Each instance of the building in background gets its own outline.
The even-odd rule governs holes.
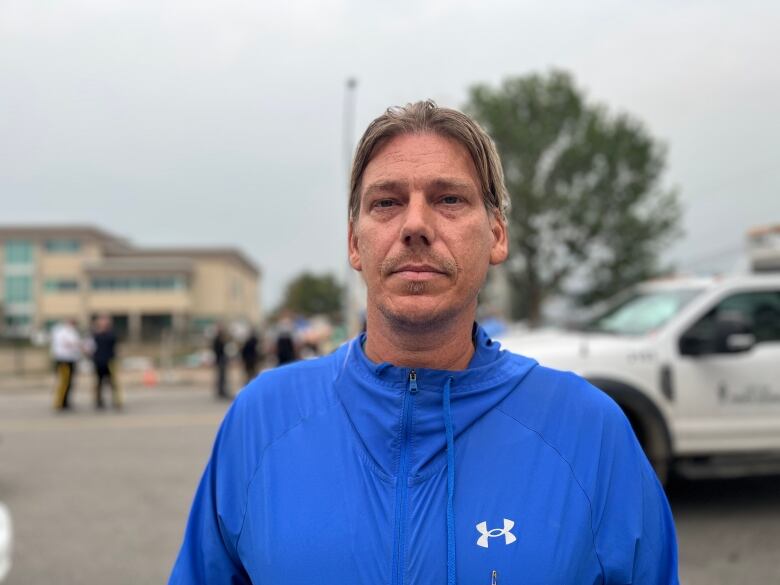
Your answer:
[[[0,336],[30,336],[65,318],[75,318],[82,328],[87,326],[95,315],[108,312],[113,318],[115,329],[120,336],[132,342],[155,341],[168,333],[181,337],[202,333],[215,323],[257,325],[261,318],[259,287],[261,274],[258,267],[238,249],[215,247],[190,247],[154,248],[136,247],[126,240],[98,228],[83,226],[0,226]]]

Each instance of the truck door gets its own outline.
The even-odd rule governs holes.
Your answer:
[[[780,290],[733,293],[723,298],[681,335],[678,341],[679,359],[674,369],[678,414],[676,429],[678,451],[682,454],[775,450],[780,449]]]

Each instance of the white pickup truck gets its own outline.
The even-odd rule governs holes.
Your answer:
[[[660,479],[665,482],[672,470],[689,477],[757,474],[780,471],[780,272],[706,279],[690,278],[650,282],[637,287],[580,331],[541,331],[506,335],[499,339],[506,349],[536,358],[541,364],[578,373],[612,397],[623,408]]]

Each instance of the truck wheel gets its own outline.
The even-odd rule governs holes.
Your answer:
[[[613,379],[593,377],[588,379],[589,382],[610,396],[621,408],[628,419],[640,443],[660,482],[664,487],[668,483],[672,466],[672,443],[670,433],[663,415],[656,405],[649,399],[645,393],[632,386]]]
[[[627,417],[645,454],[654,470],[662,486],[666,487],[669,479],[671,465],[670,460],[670,448],[663,428],[651,417],[640,417],[622,405],[620,405]]]

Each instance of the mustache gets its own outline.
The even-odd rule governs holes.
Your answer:
[[[386,258],[381,264],[380,269],[382,276],[387,276],[397,271],[401,267],[408,264],[422,264],[430,266],[435,270],[449,276],[454,275],[457,271],[457,264],[448,258],[444,258],[434,253],[430,252],[422,256],[415,254],[404,253],[396,257]]]

